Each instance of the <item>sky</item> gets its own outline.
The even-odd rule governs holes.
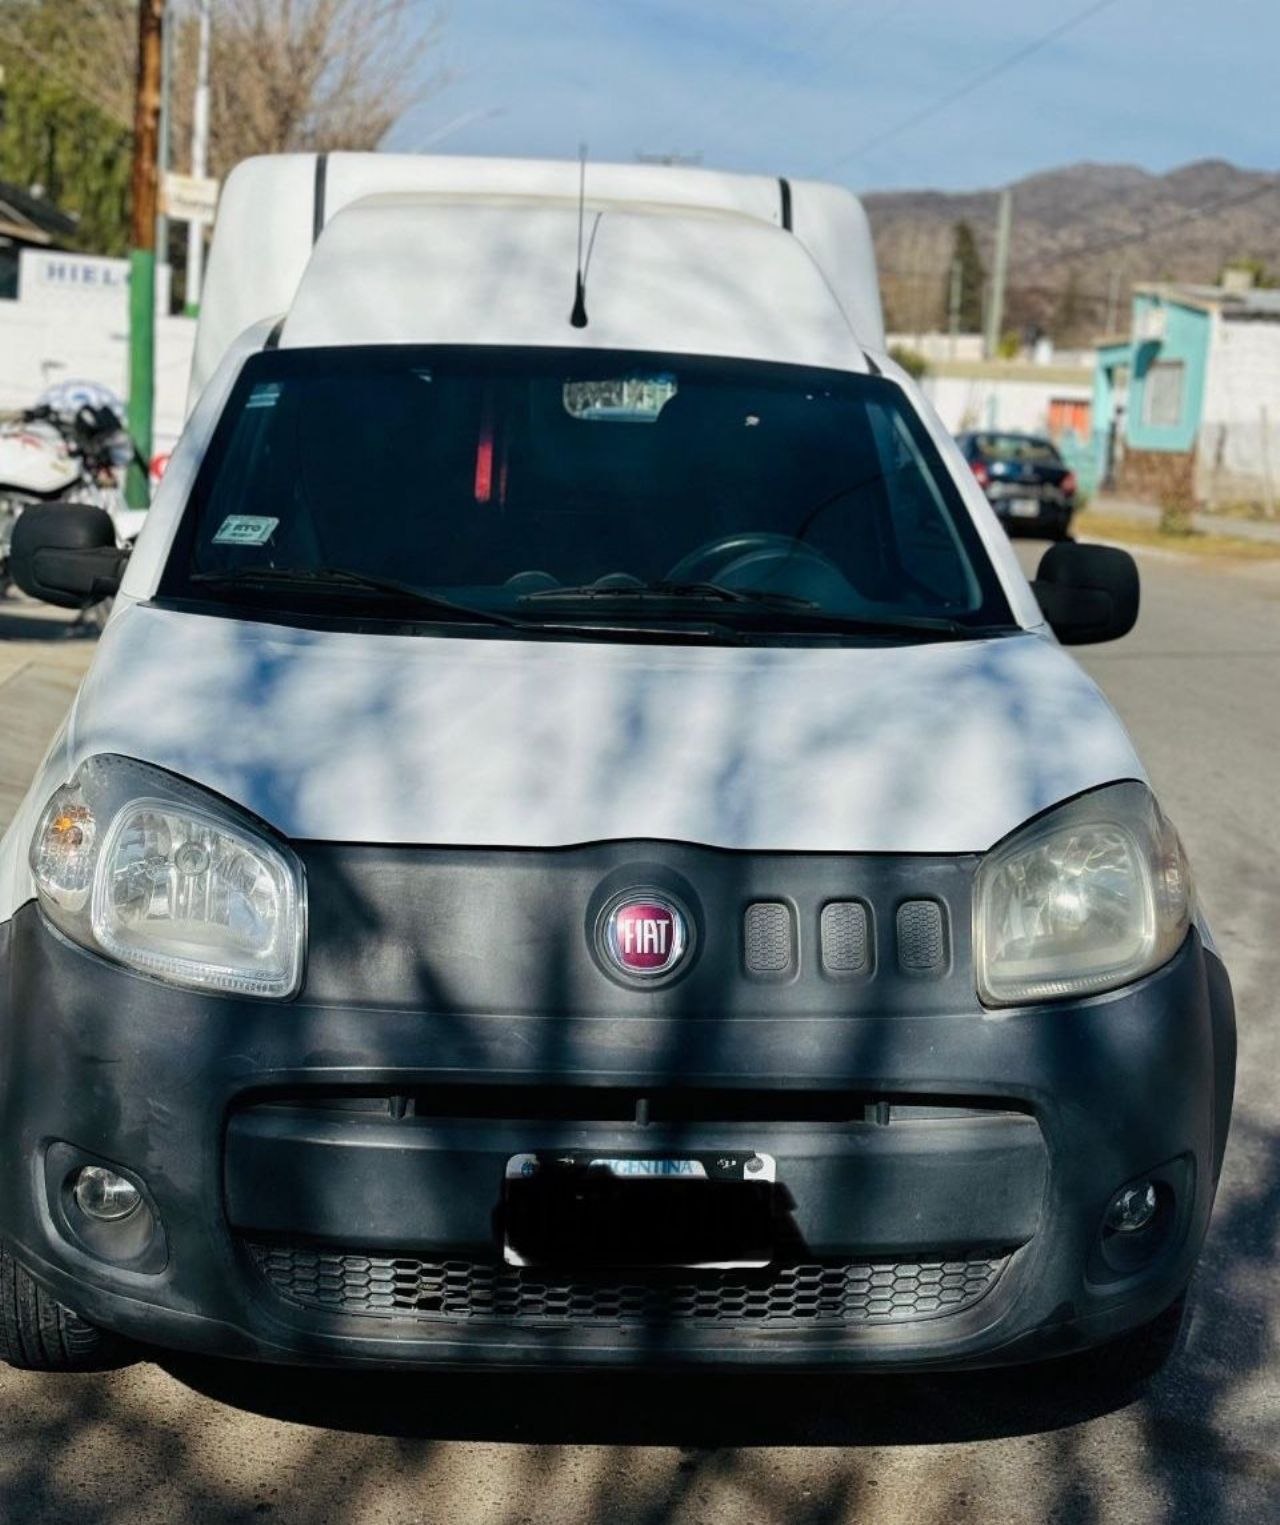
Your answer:
[[[1092,0],[1098,11],[971,94],[933,113],[932,106],[1089,6],[1091,0],[445,0],[444,39],[423,70],[447,69],[450,83],[402,119],[386,146],[460,153],[573,157],[584,140],[593,158],[631,160],[637,152],[696,154],[712,167],[835,179],[859,189],[987,187],[1058,165],[1083,160],[1132,163],[1159,172],[1196,159],[1224,157],[1248,168],[1280,170],[1280,3],[1276,0]]]

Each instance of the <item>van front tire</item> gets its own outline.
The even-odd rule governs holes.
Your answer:
[[[0,1243],[0,1358],[16,1369],[47,1372],[93,1371],[119,1366],[128,1360],[127,1347],[116,1337],[90,1324],[45,1291],[14,1258],[7,1247]]]

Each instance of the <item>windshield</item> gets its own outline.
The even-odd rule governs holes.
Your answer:
[[[1007,462],[1052,464],[1060,462],[1060,456],[1051,441],[1042,438],[1015,434],[981,434],[975,439],[979,453],[988,459]]]
[[[250,610],[405,620],[415,598],[414,620],[473,628],[481,616],[502,616],[505,633],[566,626],[673,630],[696,623],[757,634],[837,632],[841,625],[967,632],[1010,625],[1009,607],[957,489],[899,387],[881,378],[738,361],[616,352],[403,347],[265,352],[247,362],[211,444],[161,586],[161,594]]]

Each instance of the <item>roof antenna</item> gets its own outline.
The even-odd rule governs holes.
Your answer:
[[[580,144],[579,154],[580,174],[577,237],[577,258],[574,302],[569,322],[579,330],[587,327],[589,321],[585,303],[586,275],[583,258],[583,241],[585,206],[585,181],[588,147],[585,142]],[[591,239],[594,244],[594,228]]]

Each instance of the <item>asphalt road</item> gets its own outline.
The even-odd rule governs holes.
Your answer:
[[[1133,730],[1163,799],[1181,828],[1236,986],[1241,1026],[1241,1066],[1234,1131],[1186,1352],[1140,1403],[1110,1413],[1060,1372],[929,1379],[659,1380],[301,1374],[177,1360],[91,1377],[57,1379],[0,1372],[0,1518],[9,1525],[273,1520],[285,1525],[427,1521],[450,1525],[661,1525],[717,1525],[1046,1522],[1085,1525],[1172,1521],[1240,1525],[1280,1520],[1280,1030],[1274,1010],[1280,960],[1280,564],[1226,569],[1143,555],[1145,610],[1136,634],[1084,658]],[[39,699],[40,664],[62,685],[79,654],[65,645],[51,658],[39,643],[15,675],[0,664],[0,738],[23,725],[32,763],[60,695]],[[0,764],[14,766],[12,742]]]

